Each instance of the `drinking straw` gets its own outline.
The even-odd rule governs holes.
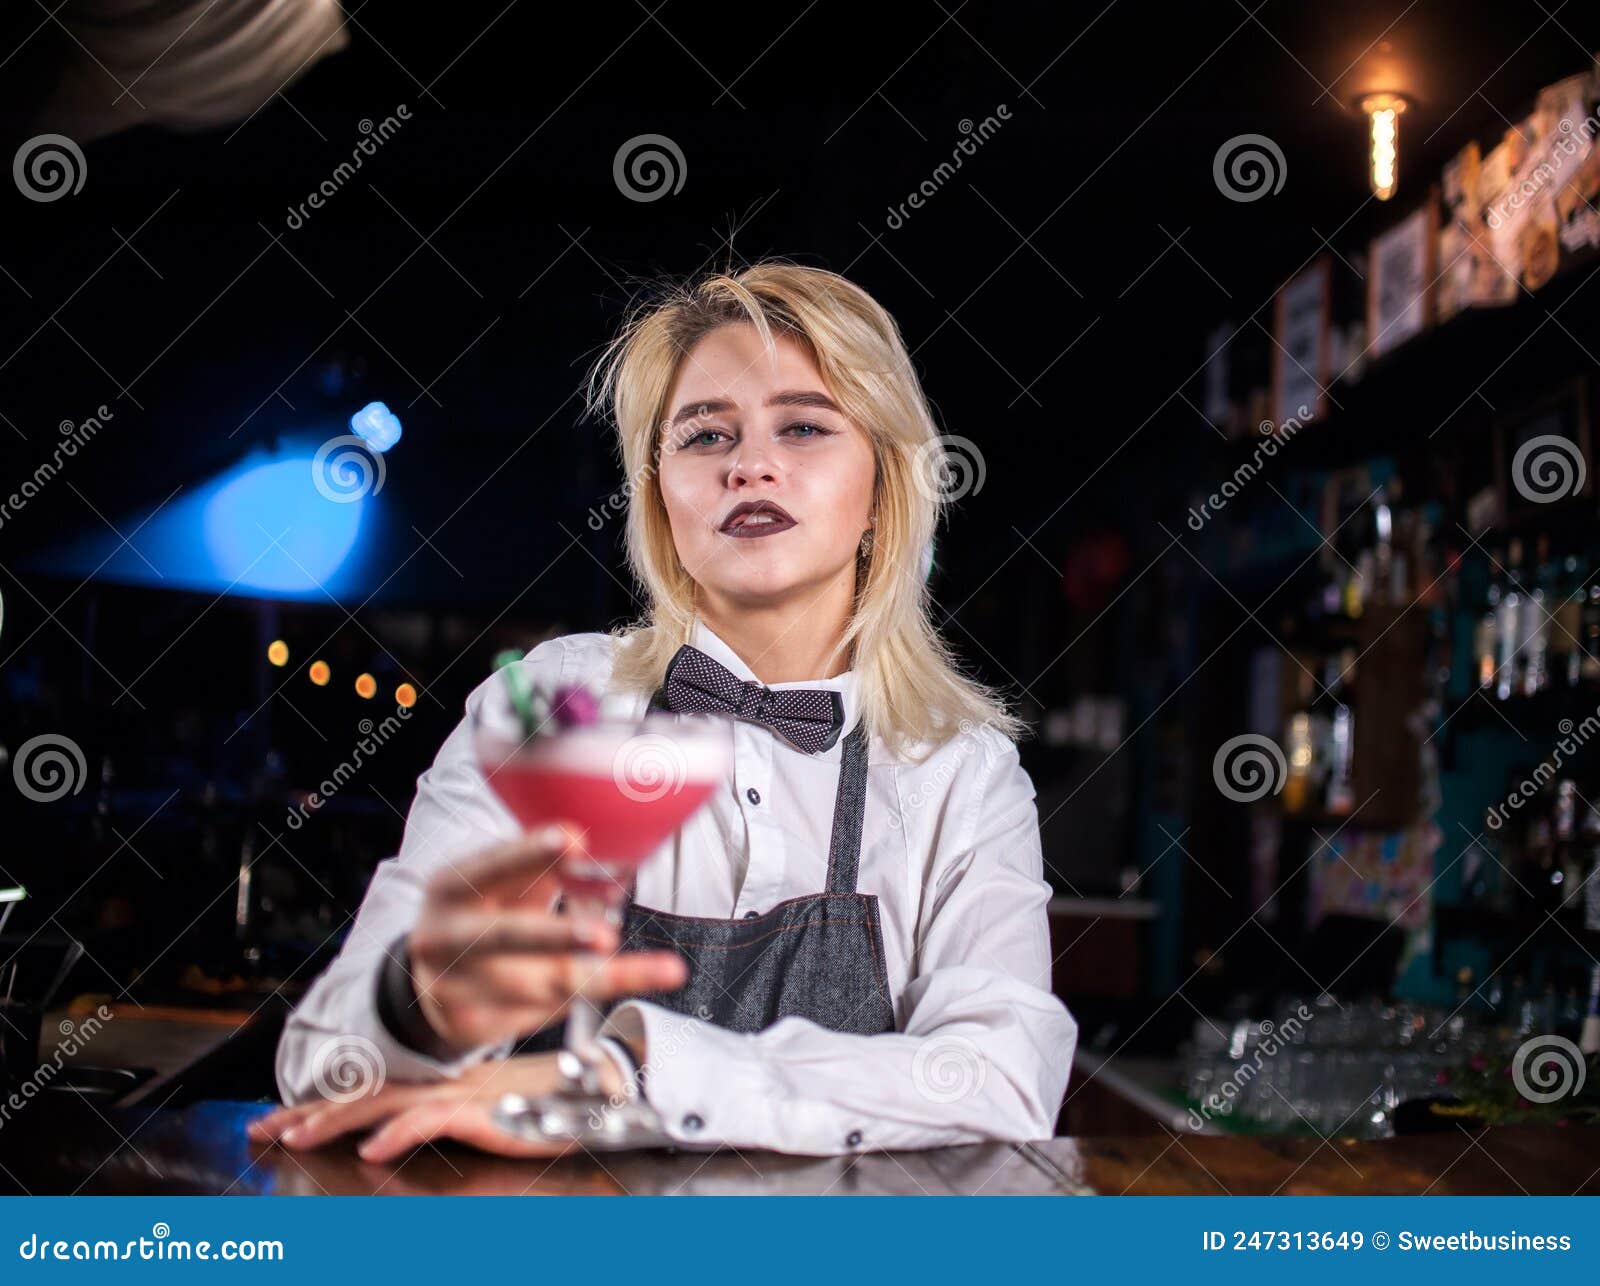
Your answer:
[[[540,722],[534,707],[534,694],[518,664],[523,658],[523,653],[515,649],[505,649],[495,656],[494,665],[505,679],[512,704],[521,721],[525,738],[536,734]]]
[[[26,897],[26,890],[20,886],[6,888],[0,888],[0,902],[6,903],[4,911],[0,913],[0,933],[4,932],[6,924],[14,910],[16,905]]]

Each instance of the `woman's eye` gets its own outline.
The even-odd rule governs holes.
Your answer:
[[[800,438],[811,438],[830,435],[831,430],[813,422],[797,422],[787,426],[784,431]]]
[[[704,429],[687,438],[681,445],[685,447],[713,445],[717,438],[722,436],[722,431],[715,429]]]

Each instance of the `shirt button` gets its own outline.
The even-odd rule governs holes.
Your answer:
[[[746,911],[743,918],[748,919],[757,918],[759,914],[757,910],[752,909]]]
[[[853,1148],[859,1146],[863,1140],[863,1136],[860,1130],[855,1130],[850,1132],[846,1139],[847,1146]]]
[[[759,792],[756,788],[752,787],[747,789],[746,796],[749,802],[753,805],[758,805],[761,801],[761,796]]]
[[[685,1116],[682,1121],[682,1127],[687,1131],[694,1132],[699,1130],[704,1126],[704,1121],[698,1114],[690,1113]]]

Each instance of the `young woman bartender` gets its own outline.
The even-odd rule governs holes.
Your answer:
[[[1069,1076],[1077,1024],[1051,990],[1045,885],[1033,788],[1012,744],[1018,725],[991,693],[960,673],[930,622],[924,574],[940,505],[938,434],[894,320],[857,285],[824,271],[770,261],[687,288],[635,315],[597,368],[589,393],[615,419],[630,487],[627,548],[650,605],[647,624],[615,635],[577,634],[540,643],[521,663],[535,684],[586,684],[621,714],[656,704],[734,715],[734,779],[642,870],[623,936],[553,910],[568,832],[524,835],[485,784],[462,722],[421,777],[398,857],[380,864],[345,946],[290,1017],[276,1061],[285,1107],[254,1123],[251,1135],[305,1148],[360,1130],[362,1156],[382,1161],[441,1136],[516,1155],[538,1150],[494,1129],[489,1113],[502,1092],[545,1093],[557,1083],[552,1053],[525,1053],[519,1040],[556,1024],[574,991],[615,1005],[606,1024],[609,1092],[644,1095],[684,1146],[729,1145],[816,1154],[1048,1137]],[[489,679],[467,698],[469,711],[485,698]]]

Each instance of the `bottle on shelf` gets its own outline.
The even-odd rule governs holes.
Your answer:
[[[1549,638],[1548,672],[1551,686],[1566,689],[1576,688],[1580,681],[1580,665],[1582,658],[1582,614],[1584,595],[1579,559],[1575,553],[1568,552],[1562,561],[1557,601],[1554,609]]]
[[[1547,978],[1539,998],[1537,1028],[1540,1033],[1556,1033],[1559,1024],[1560,1000],[1554,980]]]
[[[1600,1052],[1600,963],[1595,963],[1590,972],[1586,1010],[1578,1043],[1581,1052],[1588,1057]]]
[[[1554,846],[1550,818],[1541,812],[1530,818],[1523,859],[1524,872],[1522,880],[1536,910],[1541,913],[1552,912],[1559,908],[1561,894],[1559,878],[1551,878],[1560,872],[1554,861]]]
[[[1399,484],[1397,479],[1391,481],[1381,494],[1377,496],[1373,505],[1371,556],[1366,584],[1370,600],[1374,605],[1387,605],[1393,601],[1394,539],[1395,522],[1393,500],[1398,496]]]
[[[1284,811],[1291,814],[1301,814],[1308,810],[1320,764],[1319,745],[1311,711],[1315,678],[1301,665],[1298,672],[1297,706],[1288,719],[1285,741],[1287,769],[1284,787],[1280,797]]]
[[[1581,612],[1582,630],[1581,635],[1583,646],[1579,662],[1580,682],[1582,686],[1592,691],[1600,688],[1600,581],[1591,581],[1582,591],[1584,600]]]
[[[1577,787],[1573,780],[1564,778],[1557,781],[1551,817],[1551,828],[1553,843],[1547,877],[1552,889],[1549,899],[1556,909],[1564,909],[1574,904],[1581,881],[1581,875],[1577,828]]]
[[[1523,603],[1519,621],[1521,663],[1522,667],[1520,693],[1524,696],[1534,696],[1548,686],[1547,662],[1558,569],[1551,558],[1549,536],[1543,533],[1537,536],[1534,568],[1530,578],[1531,586]]]
[[[1331,816],[1347,815],[1354,807],[1353,764],[1354,736],[1354,713],[1351,702],[1357,653],[1353,647],[1346,647],[1326,662],[1322,700],[1326,715],[1327,739],[1324,808]]]
[[[1494,890],[1491,873],[1493,864],[1487,845],[1489,841],[1484,837],[1469,843],[1463,851],[1461,861],[1461,901],[1463,905],[1477,907],[1492,907],[1494,902]]]
[[[1520,581],[1522,546],[1520,539],[1514,537],[1509,543],[1507,575],[1496,610],[1496,697],[1503,702],[1520,690],[1522,677],[1520,652],[1523,597]]]
[[[1499,649],[1498,645],[1501,601],[1505,590],[1503,573],[1504,551],[1497,548],[1490,551],[1490,580],[1485,599],[1485,611],[1479,619],[1474,635],[1474,651],[1479,688],[1494,689],[1499,661]]]
[[[1504,1025],[1505,1019],[1506,992],[1503,973],[1496,969],[1485,981],[1482,987],[1482,998],[1485,1022],[1492,1026]]]
[[[1537,995],[1523,974],[1514,978],[1510,996],[1510,1025],[1516,1038],[1522,1040],[1536,1033],[1538,1029],[1538,1014]]]
[[[1433,578],[1429,576],[1428,555],[1431,532],[1422,510],[1408,507],[1397,507],[1395,512],[1393,548],[1391,553],[1388,597],[1391,604],[1408,607],[1415,599],[1426,597],[1433,587]],[[1400,493],[1398,479],[1394,491],[1397,500]]]
[[[1576,980],[1570,978],[1562,989],[1553,1031],[1572,1041],[1580,1039],[1585,1010],[1581,987]]]
[[[1581,899],[1583,926],[1588,932],[1600,934],[1600,812],[1584,803],[1580,834],[1585,857],[1585,871]]]

